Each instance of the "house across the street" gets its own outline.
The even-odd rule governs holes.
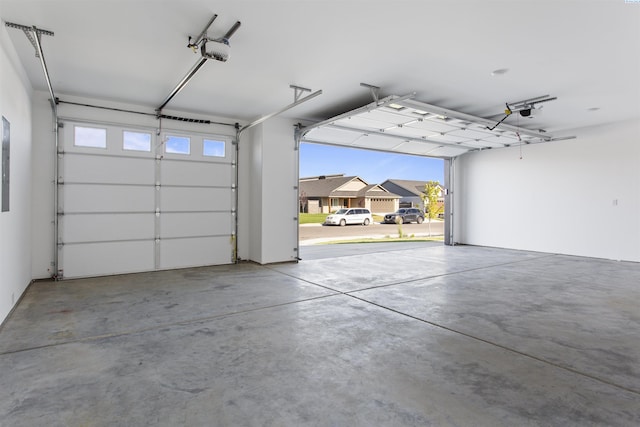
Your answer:
[[[369,209],[373,213],[384,214],[398,210],[400,196],[389,191],[378,184],[369,184],[359,177],[355,176],[345,177],[343,173],[335,175],[326,175],[313,177],[301,178],[299,182],[300,198],[300,211],[307,213],[330,213],[342,208],[349,208],[356,207]]]
[[[412,207],[416,207],[425,211],[424,201],[422,197],[425,195],[425,188],[427,181],[388,179],[379,185],[387,190],[400,196],[399,207],[405,208]],[[444,188],[439,185],[438,202],[442,205],[444,205]]]

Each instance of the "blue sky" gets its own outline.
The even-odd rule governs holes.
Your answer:
[[[323,175],[342,174],[346,176],[359,176],[370,184],[379,184],[388,179],[420,180],[425,181],[434,180],[443,183],[444,165],[443,160],[418,156],[402,155],[368,150],[364,150],[317,144],[302,143],[300,147],[300,178]]]

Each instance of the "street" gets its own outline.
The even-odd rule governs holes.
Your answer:
[[[398,237],[398,225],[394,224],[387,224],[373,223],[368,226],[359,225],[335,226],[322,226],[318,224],[304,224],[299,227],[299,239],[302,244],[312,244],[320,241],[335,240],[342,240],[350,238],[359,238],[363,237],[376,238],[382,238],[386,236],[394,237]],[[403,234],[408,235],[414,235],[417,237],[423,237],[429,235],[429,225],[427,221],[422,224],[417,224],[413,223],[401,225]],[[444,229],[444,222],[440,220],[434,220],[431,224],[431,235],[436,236],[443,235]]]

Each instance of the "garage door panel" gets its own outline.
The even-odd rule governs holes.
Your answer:
[[[211,185],[231,187],[233,176],[232,168],[230,164],[216,163],[173,162],[169,161],[163,161],[161,171],[161,185]]]
[[[313,129],[305,135],[305,140],[312,142],[329,142],[342,145],[347,145],[351,144],[359,138],[361,137],[361,132],[327,127],[322,128],[317,128]]]
[[[233,245],[229,236],[221,237],[210,237],[162,240],[160,244],[160,268],[164,269],[189,267],[206,265],[227,264],[232,263],[232,255]]]
[[[426,142],[411,141],[407,141],[394,147],[394,151],[399,150],[404,153],[422,155],[427,154],[436,149],[442,147],[437,144],[433,144]]]
[[[459,148],[448,146],[444,146],[429,153],[434,156],[441,157],[454,157],[468,152],[468,149],[463,147]]]
[[[162,187],[160,193],[161,200],[160,205],[162,211],[182,212],[189,211],[231,211],[232,201],[231,193],[230,189],[224,188],[196,188],[168,187]]]
[[[65,278],[81,277],[128,273],[154,270],[154,241],[149,241],[135,242],[117,242],[64,245],[62,251],[62,259],[64,263],[63,273]]]
[[[382,109],[377,109],[368,112],[362,115],[365,118],[378,122],[387,124],[390,126],[395,126],[409,122],[412,122],[417,118],[411,117],[406,116],[408,115],[399,114],[395,111],[386,111]]]
[[[62,192],[64,211],[67,212],[154,212],[155,195],[152,187],[128,186],[94,185],[72,185],[66,184]]]
[[[393,130],[393,134],[396,135],[404,136],[412,138],[421,138],[428,139],[435,135],[440,135],[440,133],[410,126],[404,126]]]
[[[233,228],[232,219],[228,212],[215,212],[213,213],[186,213],[174,214],[170,213],[161,215],[160,224],[160,232],[161,238],[169,237],[173,238],[178,237],[190,237],[220,235],[231,235]]]
[[[102,157],[95,155],[82,155],[66,153],[64,163],[64,178],[65,182],[99,183],[102,184],[154,184],[155,162],[151,159],[138,158]]]
[[[79,215],[65,215],[60,218],[60,237],[64,243],[68,243],[125,240],[154,239],[154,214],[97,214],[85,215],[81,214]]]
[[[403,141],[393,136],[389,136],[374,134],[370,134],[364,136],[352,144],[355,147],[363,147],[389,151],[393,151],[393,147],[394,148]]]

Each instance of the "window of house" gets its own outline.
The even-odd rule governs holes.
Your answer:
[[[78,126],[74,126],[74,145],[79,147],[102,148],[106,148],[106,129],[102,128],[84,127]]]
[[[203,156],[221,157],[225,157],[225,143],[224,141],[204,139],[203,142]]]
[[[123,131],[123,149],[126,150],[140,151],[151,152],[151,134],[149,133],[138,132],[128,131]]]
[[[168,135],[166,138],[165,147],[165,152],[172,154],[183,154],[190,155],[190,137]]]

